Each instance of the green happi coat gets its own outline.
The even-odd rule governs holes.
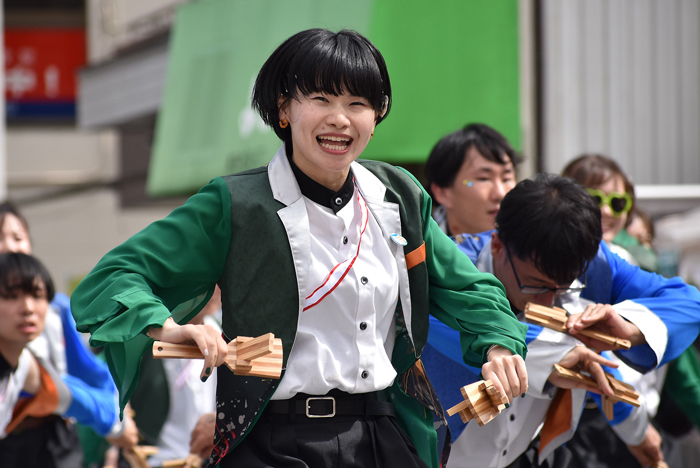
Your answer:
[[[108,253],[80,284],[72,296],[72,309],[80,331],[91,333],[92,345],[105,345],[106,356],[120,393],[120,401],[123,408],[137,385],[140,357],[153,343],[145,334],[149,326],[160,326],[171,314],[180,324],[188,321],[208,300],[216,283],[222,290],[224,335],[229,338],[273,333],[283,341],[285,369],[306,295],[306,273],[309,262],[309,228],[305,205],[282,147],[268,166],[213,180],[182,206]],[[492,275],[480,273],[431,219],[431,200],[417,181],[405,171],[380,162],[362,161],[351,166],[357,184],[395,257],[399,275],[399,305],[396,312],[397,336],[391,360],[399,376],[380,396],[395,403],[397,419],[429,466],[437,467],[440,457],[431,409],[441,413],[417,360],[427,339],[429,313],[461,332],[465,363],[481,367],[488,347],[495,343],[525,357],[525,328],[511,312],[503,287]],[[217,434],[213,462],[240,442],[254,424],[277,387],[278,380],[234,376],[224,365],[218,369],[217,412]],[[409,243],[403,247],[388,239],[393,234],[401,234]]]

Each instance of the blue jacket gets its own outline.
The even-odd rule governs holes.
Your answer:
[[[627,299],[647,308],[660,318],[667,329],[666,345],[661,357],[648,345],[637,346],[628,351],[617,351],[617,355],[630,366],[644,372],[677,358],[695,339],[700,328],[700,294],[696,288],[685,284],[678,278],[667,279],[655,274],[646,272],[629,264],[610,252],[602,241],[598,253],[591,263],[587,272],[587,285],[580,297],[599,303],[617,304]],[[459,336],[437,320],[431,320],[430,324],[428,342],[421,357],[444,408],[449,408],[464,400],[458,388],[481,379],[479,369],[465,365],[462,358]],[[492,231],[474,235],[460,235],[453,239],[461,250],[476,264],[479,255],[484,247],[490,243]],[[627,404],[620,403],[615,405],[615,417],[611,424],[615,425],[625,420],[633,409]],[[466,426],[457,415],[447,418],[454,440],[458,437]],[[526,342],[529,346],[543,332],[540,326],[529,324]],[[614,369],[605,369],[619,378],[619,372]],[[590,394],[599,401],[599,395]]]
[[[98,359],[86,346],[77,331],[75,322],[71,313],[69,297],[58,292],[51,304],[60,316],[63,328],[67,368],[67,374],[61,378],[71,391],[72,400],[68,410],[61,416],[74,418],[80,423],[90,427],[103,437],[108,434],[117,420],[116,388],[106,363]]]

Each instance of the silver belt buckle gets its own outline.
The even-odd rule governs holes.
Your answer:
[[[336,402],[334,397],[330,396],[324,397],[310,397],[306,399],[306,416],[309,418],[327,418],[334,417],[336,413]],[[318,415],[313,415],[309,413],[310,407],[310,402],[316,400],[328,400],[332,401],[332,413],[328,414]]]

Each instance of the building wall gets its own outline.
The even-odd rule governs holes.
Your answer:
[[[59,291],[71,292],[76,280],[88,273],[104,254],[155,220],[165,217],[180,202],[165,203],[159,206],[123,210],[118,189],[122,179],[122,170],[120,166],[120,135],[115,130],[79,131],[72,127],[47,126],[33,127],[9,127],[7,136],[9,198],[17,204],[29,223],[34,252],[46,265],[51,273]]]
[[[121,210],[117,192],[108,188],[94,189],[89,192],[49,199],[40,203],[23,206],[22,211],[30,225],[34,252],[46,265],[53,277],[57,290],[70,293],[80,279],[88,273],[105,253],[120,244],[155,220],[165,217],[172,209],[162,207]]]
[[[601,152],[617,160],[638,184],[700,184],[700,41],[700,3],[696,0],[542,0],[543,68],[543,119],[542,138],[543,166],[546,171],[559,172],[569,160],[584,152]]]
[[[11,123],[7,131],[8,198],[17,205],[28,220],[35,254],[45,263],[52,275],[59,291],[70,292],[78,279],[88,273],[104,254],[152,222],[165,216],[183,200],[167,200],[144,207],[130,201],[131,207],[125,208],[121,191],[128,188],[133,174],[122,165],[121,142],[125,132],[113,125],[84,129],[68,122],[35,122],[31,123]],[[139,48],[154,37],[162,37],[169,30],[175,8],[185,0],[87,0],[84,21],[87,33],[88,67],[94,67]],[[12,24],[28,26],[66,25],[71,18],[70,24],[79,24],[82,12],[48,12],[40,10],[12,12]],[[126,135],[133,135],[135,126],[126,130]],[[134,155],[131,160],[138,160],[139,155]]]
[[[168,30],[172,23],[177,7],[182,4],[193,0],[86,0],[88,31],[88,62],[93,65],[107,61],[118,55],[121,50],[137,45],[141,42]]]

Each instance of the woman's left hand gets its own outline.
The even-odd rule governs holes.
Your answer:
[[[195,325],[191,324],[179,325],[170,317],[164,323],[162,327],[150,327],[147,334],[154,340],[171,343],[187,343],[194,342],[199,348],[204,357],[204,364],[201,376],[201,381],[206,381],[211,374],[213,369],[223,364],[228,352],[228,348],[226,343],[219,332],[209,325]]]
[[[482,374],[485,380],[491,380],[495,388],[508,398],[510,404],[515,396],[519,396],[527,392],[528,386],[527,372],[524,360],[519,355],[515,355],[509,350],[499,346],[495,346],[489,352],[487,356],[488,362],[482,366]]]

